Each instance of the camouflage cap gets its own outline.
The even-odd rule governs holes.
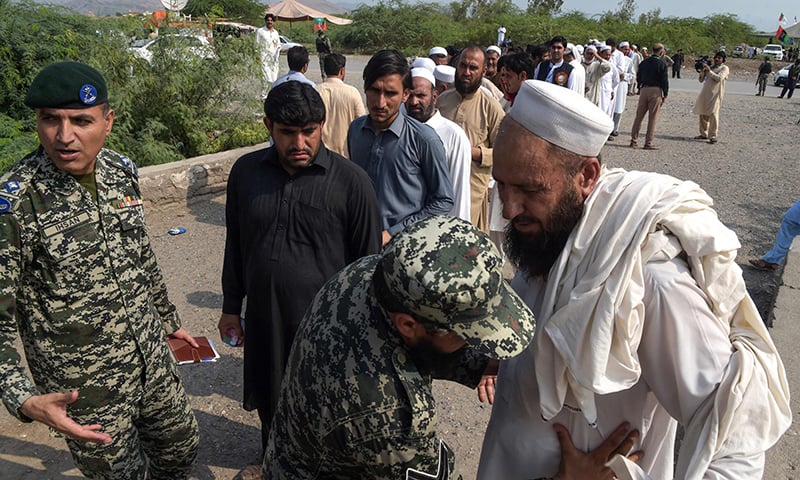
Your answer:
[[[26,105],[32,108],[54,108],[81,109],[103,104],[108,101],[108,95],[106,83],[102,75],[92,67],[76,62],[66,61],[51,64],[40,71],[31,83],[24,101]]]
[[[494,245],[486,235],[464,220],[446,216],[435,216],[418,221],[394,237],[382,252],[380,262],[387,287],[398,301],[421,322],[452,331],[483,354],[500,359],[510,358],[522,352],[532,339],[535,328],[534,315],[505,281],[502,274],[503,260]]]

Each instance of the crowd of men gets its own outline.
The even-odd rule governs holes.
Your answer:
[[[609,39],[577,47],[560,36],[524,51],[470,45],[458,52],[435,46],[428,57],[409,60],[395,49],[374,53],[362,73],[365,109],[355,88],[345,85],[346,59],[326,45],[322,62],[324,81],[317,86],[305,76],[310,58],[304,46],[288,50],[289,74],[265,76],[264,124],[273,138],[269,146],[240,157],[233,166],[228,183],[220,336],[244,348],[244,408],[259,411],[263,456],[239,478],[292,479],[333,478],[452,478],[457,454],[438,438],[431,379],[449,379],[478,390],[479,398],[494,404],[481,455],[478,479],[761,478],[765,452],[791,424],[787,382],[781,359],[748,293],[735,257],[739,242],[711,208],[712,199],[694,183],[663,175],[605,168],[599,159],[603,146],[617,136],[626,96],[639,94],[632,148],[645,113],[650,115],[644,147],[652,150],[657,113],[669,93],[663,45],[643,59],[634,45]],[[88,478],[188,479],[197,449],[198,427],[163,338],[169,334],[194,344],[170,302],[146,232],[135,166],[130,159],[102,147],[115,119],[103,75],[87,65],[65,62],[46,67],[34,80],[25,101],[35,112],[41,146],[0,178],[0,389],[8,410],[22,421],[39,420],[65,435],[76,464]],[[719,52],[699,76],[706,84],[696,107],[703,137],[714,141],[726,68]],[[257,41],[272,44],[275,17],[269,14]],[[20,335],[33,378],[27,376],[12,342]],[[506,257],[518,271],[511,285],[502,276]],[[686,430],[679,454],[673,454],[678,423]]]

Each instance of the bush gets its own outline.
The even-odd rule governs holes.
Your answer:
[[[4,72],[0,94],[0,134],[0,168],[2,172],[36,146],[34,113],[22,102],[30,82],[40,69],[54,61],[73,60],[89,64],[101,72],[108,82],[110,103],[116,114],[115,124],[107,143],[108,147],[130,156],[140,166],[158,164],[264,141],[269,136],[262,124],[260,131],[253,127],[253,120],[262,116],[258,94],[260,86],[260,71],[252,37],[222,39],[214,45],[214,58],[200,58],[185,50],[165,48],[155,50],[151,64],[135,57],[127,50],[131,37],[142,35],[146,30],[141,19],[119,18],[92,19],[58,8],[27,4],[0,4],[0,34],[5,39],[0,48],[0,68]]]

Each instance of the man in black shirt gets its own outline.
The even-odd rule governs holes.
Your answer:
[[[648,112],[648,122],[644,149],[653,150],[658,149],[653,142],[656,125],[661,107],[667,98],[669,85],[667,67],[662,58],[665,52],[662,44],[656,43],[653,47],[652,55],[642,62],[637,73],[637,81],[640,92],[636,115],[632,128],[630,146],[634,148],[638,146],[638,137],[644,115]]]
[[[289,81],[271,90],[264,104],[266,126],[270,130],[274,145],[242,156],[234,164],[228,180],[226,211],[227,234],[222,278],[223,306],[218,328],[224,342],[238,346],[246,345],[244,353],[244,409],[257,409],[262,425],[262,450],[266,445],[271,421],[278,401],[282,376],[298,325],[317,292],[327,280],[342,268],[363,256],[378,253],[381,243],[381,225],[376,196],[369,177],[354,163],[327,149],[321,142],[321,130],[325,120],[325,105],[316,90],[305,83]],[[243,329],[240,320],[245,296],[247,300]]]
[[[680,75],[682,66],[685,60],[685,57],[682,49],[679,49],[672,57],[673,62],[672,65],[672,78],[676,78],[680,79],[681,77]]]

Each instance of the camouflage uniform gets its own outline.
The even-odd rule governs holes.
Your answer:
[[[0,388],[8,411],[23,421],[30,421],[18,409],[29,397],[42,393],[80,391],[78,400],[67,406],[67,414],[80,424],[101,424],[114,441],[107,445],[66,440],[76,463],[87,478],[143,479],[175,479],[186,478],[195,458],[198,441],[198,427],[164,337],[181,326],[174,304],[170,302],[147,235],[135,167],[128,159],[104,148],[98,155],[95,168],[98,201],[71,176],[55,167],[41,148],[16,163],[0,180]],[[25,374],[13,345],[18,329],[34,382]]]
[[[533,335],[533,317],[502,279],[502,260],[488,238],[465,221],[450,217],[428,217],[395,236],[381,255],[364,257],[342,270],[321,289],[299,327],[290,355],[264,461],[264,479],[382,479],[429,478],[453,469],[451,455],[447,470],[440,464],[434,400],[431,390],[431,378],[449,379],[475,388],[489,361],[478,350],[500,357],[512,356],[524,350]],[[384,277],[385,285],[421,323],[440,328],[447,326],[473,346],[468,329],[487,340],[478,348],[463,348],[452,354],[419,353],[407,347],[377,298],[374,278]],[[464,231],[475,243],[462,241]],[[476,273],[473,265],[482,264]],[[414,469],[423,475],[414,477]]]

